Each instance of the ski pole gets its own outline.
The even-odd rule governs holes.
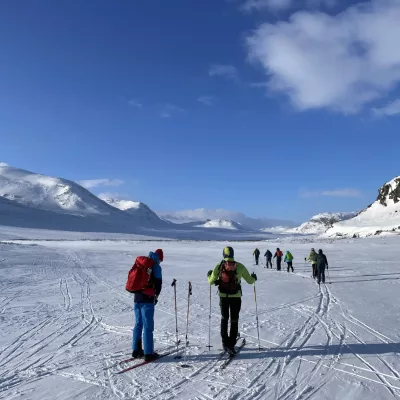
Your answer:
[[[254,281],[254,294],[256,310],[256,317],[257,329],[258,341],[259,347],[259,351],[261,351],[260,339],[259,332],[259,322],[258,313],[257,300],[256,289],[256,285]]]
[[[212,348],[211,344],[211,286],[210,284],[209,297],[209,329],[208,342],[208,346],[207,346],[210,352],[211,346]]]
[[[175,358],[178,359],[182,357],[178,355],[179,349],[179,340],[178,327],[177,308],[177,304],[176,285],[176,279],[173,279],[173,281],[171,285],[172,286],[174,287],[174,295],[175,311],[176,329],[176,340],[177,354]]]
[[[186,363],[187,355],[188,339],[188,335],[189,319],[190,301],[190,297],[192,294],[192,285],[190,281],[189,280],[188,287],[188,294],[187,313],[186,332],[185,339],[186,343],[185,344],[185,351],[184,360]],[[189,365],[182,365],[183,368],[189,367]]]

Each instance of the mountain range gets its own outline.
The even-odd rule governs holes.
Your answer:
[[[0,163],[0,225],[68,231],[131,233],[170,238],[195,239],[225,239],[229,236],[233,238],[260,239],[282,234],[291,235],[307,234],[331,237],[354,236],[367,236],[384,232],[400,232],[400,177],[395,178],[379,188],[377,200],[359,213],[324,213],[316,215],[306,222],[295,228],[290,221],[250,218],[241,213],[218,210],[211,211],[212,218],[195,218],[210,216],[210,210],[201,209],[171,213],[162,213],[158,215],[145,204],[140,202],[108,198],[100,198],[73,181],[30,172]],[[221,218],[222,215],[233,216],[237,219]],[[275,222],[275,226],[270,225]]]

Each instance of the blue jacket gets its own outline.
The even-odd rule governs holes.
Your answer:
[[[161,291],[162,287],[162,268],[161,268],[158,254],[151,252],[150,251],[148,257],[152,259],[155,263],[153,267],[152,278],[154,285],[155,293],[155,297],[146,295],[142,293],[135,293],[134,298],[134,303],[154,303],[156,297],[158,297]]]

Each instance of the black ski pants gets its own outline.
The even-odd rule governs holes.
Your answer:
[[[293,273],[294,271],[294,270],[293,266],[292,261],[288,261],[287,264],[287,272],[291,271],[290,270],[290,267]]]
[[[239,315],[241,307],[241,297],[220,297],[221,321],[221,334],[223,347],[231,347],[231,348],[235,345],[238,333],[238,327]],[[230,317],[230,332],[228,336],[228,323]]]
[[[312,264],[312,274],[314,279],[316,279],[318,275],[317,264]]]
[[[282,259],[281,257],[277,257],[277,270],[280,271],[281,269],[281,263]]]
[[[318,284],[320,284],[322,279],[322,283],[325,283],[325,265],[319,265],[317,266],[318,276]]]
[[[271,258],[267,258],[266,261],[266,268],[269,268],[269,264],[272,270],[272,262]]]
[[[259,256],[255,256],[255,261],[257,266],[259,262]]]

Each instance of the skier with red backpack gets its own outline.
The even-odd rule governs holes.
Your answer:
[[[132,354],[133,358],[144,358],[145,361],[152,361],[158,358],[158,354],[154,352],[154,341],[153,337],[154,325],[154,312],[162,286],[162,269],[159,263],[163,261],[163,250],[157,249],[154,253],[150,252],[148,257],[143,256],[137,257],[135,263],[129,273],[126,285],[126,290],[134,294],[134,301],[135,325],[133,329]],[[143,342],[142,339],[142,332],[143,334]]]
[[[278,247],[276,250],[276,252],[273,258],[275,259],[276,257],[277,261],[277,270],[280,271],[281,269],[281,265],[283,253],[282,252]]]
[[[256,273],[250,274],[246,267],[242,264],[234,260],[234,251],[232,247],[225,247],[223,251],[223,260],[217,264],[214,270],[210,270],[207,275],[209,284],[218,286],[220,299],[221,321],[221,331],[222,343],[224,350],[229,352],[230,356],[235,354],[235,345],[237,340],[239,315],[241,307],[241,295],[242,297],[241,282],[242,277],[248,284],[254,284],[257,279]],[[228,336],[228,327],[229,315],[231,319],[230,324],[230,332]]]

